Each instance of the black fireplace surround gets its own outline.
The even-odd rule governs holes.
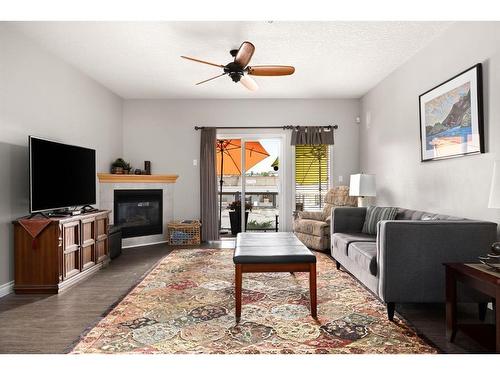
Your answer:
[[[126,238],[150,235],[158,234],[162,234],[163,230],[162,213],[163,207],[163,191],[160,189],[149,189],[145,190],[134,189],[130,190],[114,190],[114,225],[119,225],[122,229],[122,237]]]

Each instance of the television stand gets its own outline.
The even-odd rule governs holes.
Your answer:
[[[47,294],[55,294],[75,284],[96,272],[109,262],[109,253],[108,228],[110,211],[102,210],[81,215],[62,217],[50,217],[50,224],[38,234],[35,242],[32,237],[18,221],[14,221],[14,275],[15,279],[14,290],[17,294],[30,294],[34,293]]]

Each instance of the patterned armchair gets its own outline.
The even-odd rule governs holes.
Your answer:
[[[294,222],[293,227],[295,235],[308,247],[314,250],[322,251],[326,251],[330,249],[330,224],[331,212],[334,207],[357,207],[357,197],[353,197],[349,196],[349,186],[338,186],[329,190],[325,197],[324,201],[325,205],[322,211],[301,211],[297,212]]]

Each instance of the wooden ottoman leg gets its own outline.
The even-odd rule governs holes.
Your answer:
[[[242,268],[241,264],[236,264],[235,267],[235,307],[236,321],[239,322],[241,317],[241,313],[242,293]]]
[[[311,263],[310,266],[309,272],[310,286],[309,284],[310,291],[310,295],[311,315],[314,318],[318,317],[317,316],[317,296],[316,275],[316,263]]]

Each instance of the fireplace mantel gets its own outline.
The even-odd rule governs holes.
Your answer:
[[[178,177],[178,175],[171,174],[167,175],[146,175],[124,174],[118,174],[98,173],[99,182],[104,183],[175,183]]]

